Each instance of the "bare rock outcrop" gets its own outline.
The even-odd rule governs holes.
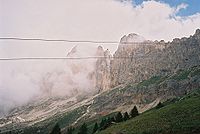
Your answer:
[[[165,42],[164,40],[158,41],[152,41],[146,40],[142,37],[135,34],[130,34],[126,36],[123,36],[121,40],[117,50],[114,54],[113,57],[105,51],[104,51],[102,47],[99,47],[99,56],[105,56],[97,60],[96,69],[96,86],[99,90],[103,90],[120,85],[120,84],[137,83],[156,75],[166,75],[177,71],[182,69],[186,69],[195,66],[200,65],[200,30],[198,29],[193,36],[187,38],[185,37],[180,39],[176,38],[171,42]]]
[[[111,72],[110,67],[111,69],[110,63],[111,59],[111,55],[108,49],[104,51],[104,49],[100,46],[99,46],[96,53],[96,56],[100,56],[99,57],[96,62],[96,69],[95,73],[96,79],[96,89],[100,91],[105,90],[110,88],[111,82]]]

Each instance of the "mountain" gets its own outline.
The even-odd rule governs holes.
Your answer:
[[[45,100],[25,106],[22,108],[15,111],[15,114],[6,119],[12,123],[5,124],[1,129],[2,133],[10,130],[14,133],[35,133],[48,134],[54,126],[57,121],[64,132],[66,127],[71,125],[78,126],[85,122],[91,127],[93,127],[93,123],[99,120],[105,116],[116,113],[118,111],[124,112],[126,111],[130,111],[131,108],[136,105],[141,113],[156,106],[160,101],[164,102],[166,101],[173,102],[174,99],[181,98],[196,89],[200,88],[200,65],[189,69],[183,70],[167,76],[168,77],[153,77],[149,79],[143,81],[137,84],[132,84],[124,86],[119,86],[115,88],[102,92],[92,97],[88,98],[83,98],[80,100],[76,100],[76,97],[70,99],[66,98],[65,99],[57,98]],[[23,119],[25,116],[33,119],[31,120],[25,120]],[[42,114],[43,116],[39,115]]]
[[[64,133],[68,126],[78,126],[85,122],[94,122],[106,116],[119,111],[123,112],[128,111],[134,106],[136,105],[140,113],[141,113],[156,106],[159,102],[163,102],[186,95],[196,89],[200,88],[200,30],[196,30],[195,34],[187,38],[175,39],[171,42],[157,41],[149,41],[135,34],[130,34],[122,38],[117,50],[113,56],[110,54],[109,50],[104,50],[100,45],[97,49],[95,55],[98,59],[87,64],[85,61],[79,61],[78,63],[72,62],[67,63],[69,69],[71,68],[73,79],[70,79],[71,82],[62,80],[67,85],[72,84],[76,85],[76,89],[73,88],[70,90],[74,92],[67,96],[52,96],[39,99],[35,102],[31,102],[27,105],[15,109],[7,116],[1,119],[0,120],[0,129],[2,134],[11,131],[14,133],[38,133],[45,134],[49,133],[57,122],[59,123]],[[85,72],[83,77],[86,81],[79,83],[72,82],[75,78],[81,77],[82,72]],[[77,55],[78,48],[74,47],[67,55],[72,57]],[[78,88],[84,88],[85,83],[90,83],[89,90],[81,90]],[[65,73],[53,72],[56,76],[60,74],[64,75]],[[51,75],[53,78],[55,75]]]
[[[156,41],[152,41],[146,40],[139,36],[135,34],[130,34],[122,38],[117,50],[114,54],[112,58],[108,58],[110,65],[109,75],[110,81],[110,85],[106,87],[114,87],[123,84],[133,83],[137,83],[156,75],[167,75],[175,72],[179,70],[192,67],[200,64],[200,30],[198,29],[193,36],[187,37],[189,38],[184,37],[180,39],[175,38],[172,42]],[[108,75],[107,72],[109,71],[105,71],[104,75]],[[104,70],[108,70],[105,66]],[[104,87],[103,85],[100,87]]]
[[[66,98],[60,99],[62,98],[44,100],[36,103],[31,104],[15,111],[15,115],[6,118],[12,121],[12,123],[5,124],[1,129],[2,133],[12,129],[12,133],[35,133],[48,134],[54,126],[57,121],[64,132],[65,130],[69,126],[73,125],[78,127],[80,125],[85,121],[92,128],[95,122],[100,121],[105,116],[116,113],[118,111],[124,112],[126,111],[130,111],[131,108],[136,105],[141,113],[156,106],[160,101],[164,102],[167,101],[172,102],[178,98],[179,99],[193,91],[200,88],[200,66],[198,66],[183,70],[182,70],[167,76],[159,77],[153,77],[149,79],[143,81],[137,84],[131,84],[123,86],[119,86],[109,90],[107,90],[89,98],[83,98],[77,101],[76,97],[70,99]],[[22,120],[24,116],[31,117],[36,120]],[[21,119],[17,123],[15,119]],[[40,116],[41,113],[44,116]]]

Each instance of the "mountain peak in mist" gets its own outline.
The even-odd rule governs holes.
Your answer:
[[[120,43],[128,42],[132,42],[130,43],[135,42],[144,42],[146,39],[144,37],[134,33],[130,33],[132,34],[125,35],[121,38]]]
[[[104,54],[104,50],[102,46],[98,46],[97,50],[96,51],[96,56],[103,56]]]

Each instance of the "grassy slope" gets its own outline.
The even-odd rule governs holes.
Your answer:
[[[80,125],[81,125],[84,123],[88,124],[87,125],[88,130],[88,134],[92,134],[93,129],[95,124],[96,123],[100,124],[101,120],[104,119],[109,118],[107,117],[112,117],[117,113],[115,112],[110,114],[109,114],[105,116],[101,116],[94,118],[96,119],[89,120],[85,122],[81,122]],[[75,127],[75,131],[73,131],[73,134],[77,134],[79,130],[79,126],[80,127],[79,125],[76,129]]]
[[[154,109],[144,113],[137,117],[128,121],[115,125],[105,130],[100,132],[99,134],[114,134],[120,132],[124,134],[176,134],[197,133],[195,134],[200,133],[200,97],[199,93],[197,94],[188,96],[181,100],[175,103],[171,104],[159,109]]]

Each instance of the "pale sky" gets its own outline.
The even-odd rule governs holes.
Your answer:
[[[126,0],[83,0],[38,0],[0,0],[0,37],[13,37],[36,38],[62,39],[77,40],[108,40],[119,41],[123,35],[131,33],[136,33],[148,39],[157,40],[165,39],[166,40],[171,40],[176,37],[188,36],[194,33],[195,30],[200,27],[200,13],[196,12],[187,16],[179,16],[179,12],[187,10],[190,6],[183,2],[176,5],[170,6],[170,3],[151,1],[140,2],[134,5],[132,1]],[[4,41],[0,41],[0,49],[3,49],[0,56],[65,56],[67,50],[77,44],[55,43],[28,42]],[[117,44],[113,44],[111,45],[105,45],[105,48],[108,48],[112,51],[116,50]],[[95,45],[90,43],[83,45],[93,46]]]

